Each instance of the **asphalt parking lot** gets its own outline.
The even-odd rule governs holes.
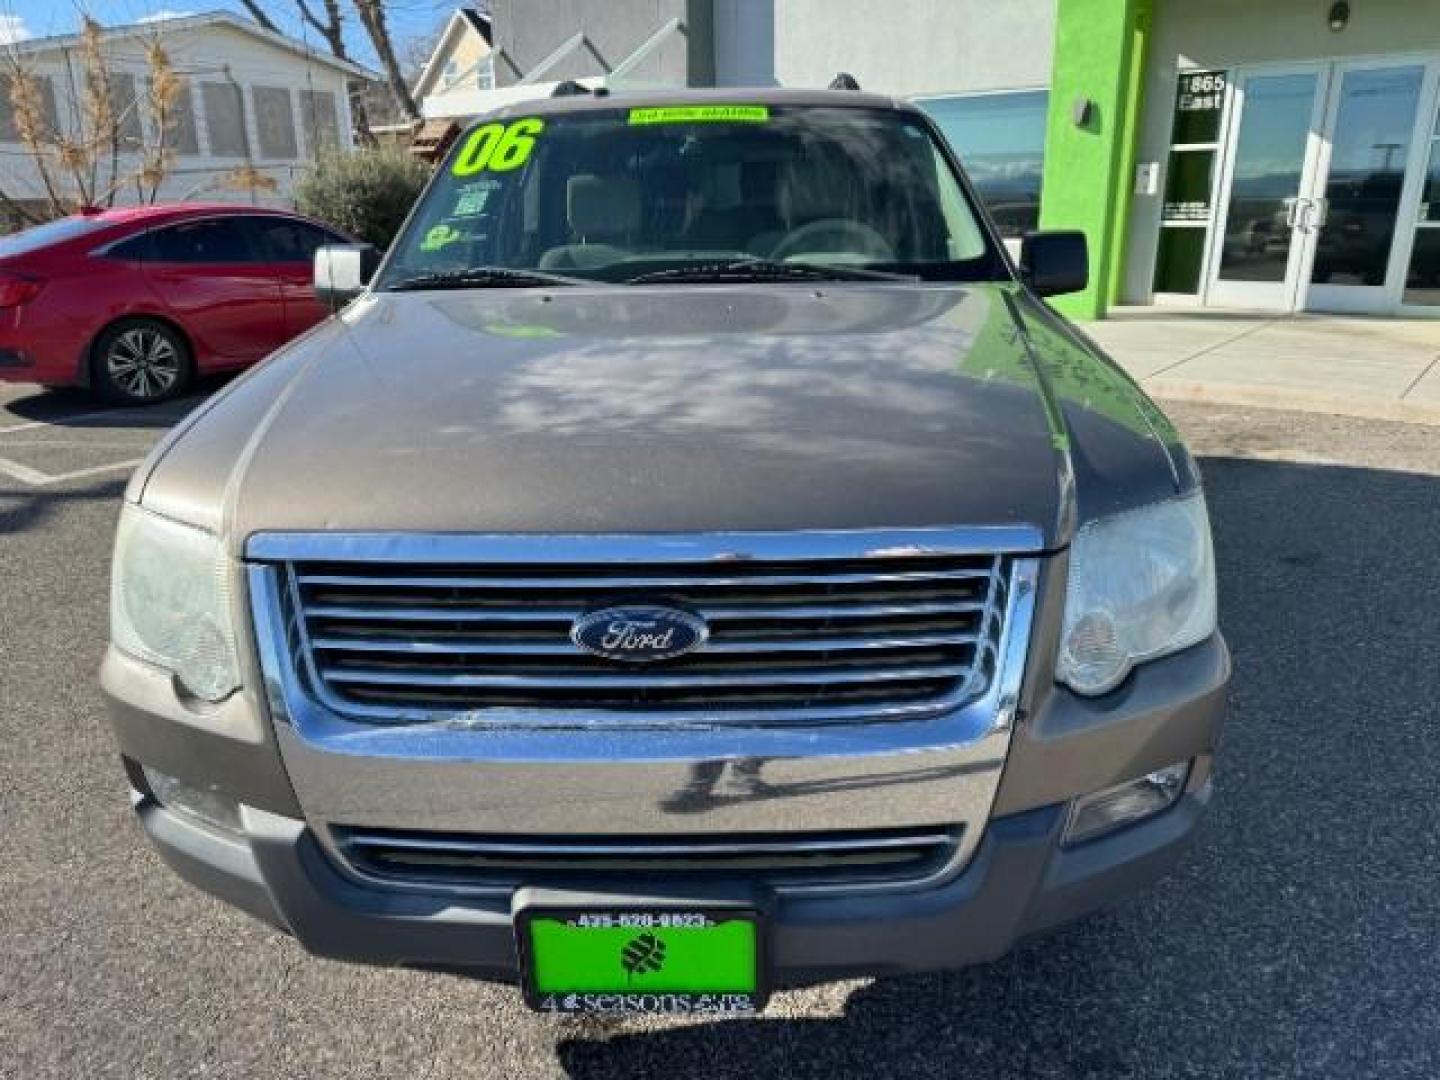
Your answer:
[[[1209,827],[1172,878],[1117,910],[1027,944],[999,963],[944,976],[852,983],[779,996],[761,1019],[717,1023],[559,1020],[526,1014],[512,992],[443,976],[357,968],[309,958],[292,942],[180,884],[149,850],[132,821],[94,681],[105,638],[107,557],[126,473],[185,406],[149,413],[104,410],[82,396],[0,388],[0,815],[0,1075],[19,1077],[735,1077],[1431,1077],[1440,1076],[1440,849],[1434,824],[1440,789],[1435,734],[1440,628],[1440,429],[1192,404],[1170,409],[1203,459],[1220,556],[1223,624],[1236,659],[1235,697]]]

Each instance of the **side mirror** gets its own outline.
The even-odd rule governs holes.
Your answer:
[[[1088,283],[1088,249],[1085,234],[1080,231],[1060,231],[1028,232],[1022,240],[1020,258],[1021,277],[1038,296],[1055,296],[1083,291]]]
[[[367,244],[322,245],[315,251],[313,265],[313,285],[317,299],[334,311],[338,311],[363,292],[378,267],[381,256],[377,249]]]

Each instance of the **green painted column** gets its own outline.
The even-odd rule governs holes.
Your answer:
[[[1084,293],[1055,299],[1055,306],[1069,316],[1084,319],[1100,319],[1119,294],[1123,269],[1146,49],[1151,15],[1151,0],[1056,0],[1055,51],[1049,102],[1040,221],[1043,229],[1079,229],[1085,232],[1090,250],[1090,285]],[[1077,125],[1075,116],[1080,102],[1089,102],[1089,116]]]

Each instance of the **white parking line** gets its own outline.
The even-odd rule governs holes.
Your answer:
[[[139,465],[145,458],[139,458],[75,470],[59,474],[48,474],[12,460],[0,457],[0,472],[8,475],[14,479],[33,487],[42,487],[123,469],[130,469]]]
[[[60,424],[65,424],[108,416],[113,416],[118,414],[121,410],[101,410],[71,415],[63,415],[48,419],[35,420],[7,427],[0,428],[0,436]]]
[[[110,408],[67,414],[0,427],[0,437],[51,428],[62,439],[36,444],[48,449],[57,447],[96,450],[134,449],[133,445],[110,442],[92,442],[63,438],[65,426],[96,420],[113,420],[117,431],[129,431],[132,427],[124,422],[137,416],[145,418],[155,415],[152,410],[137,408]],[[77,479],[133,468],[143,461],[143,457],[123,460],[57,474],[48,473],[10,458],[0,457],[0,476],[6,476],[30,487],[45,487]],[[180,418],[166,416],[167,426]],[[181,403],[194,404],[190,398]],[[97,429],[102,430],[107,426],[102,424]],[[29,445],[23,442],[11,446]]]
[[[0,458],[0,471],[23,483],[33,486],[42,486],[50,482],[50,475],[5,458]]]

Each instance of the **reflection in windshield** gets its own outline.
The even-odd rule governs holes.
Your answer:
[[[703,280],[693,269],[713,264],[732,280],[750,265],[769,281],[784,277],[774,266],[850,268],[829,276],[854,279],[861,268],[961,280],[1001,276],[1004,272],[950,166],[921,118],[894,110],[731,105],[609,109],[485,122],[460,139],[400,240],[379,285],[391,289],[402,280],[488,268],[531,270],[609,282]]]

